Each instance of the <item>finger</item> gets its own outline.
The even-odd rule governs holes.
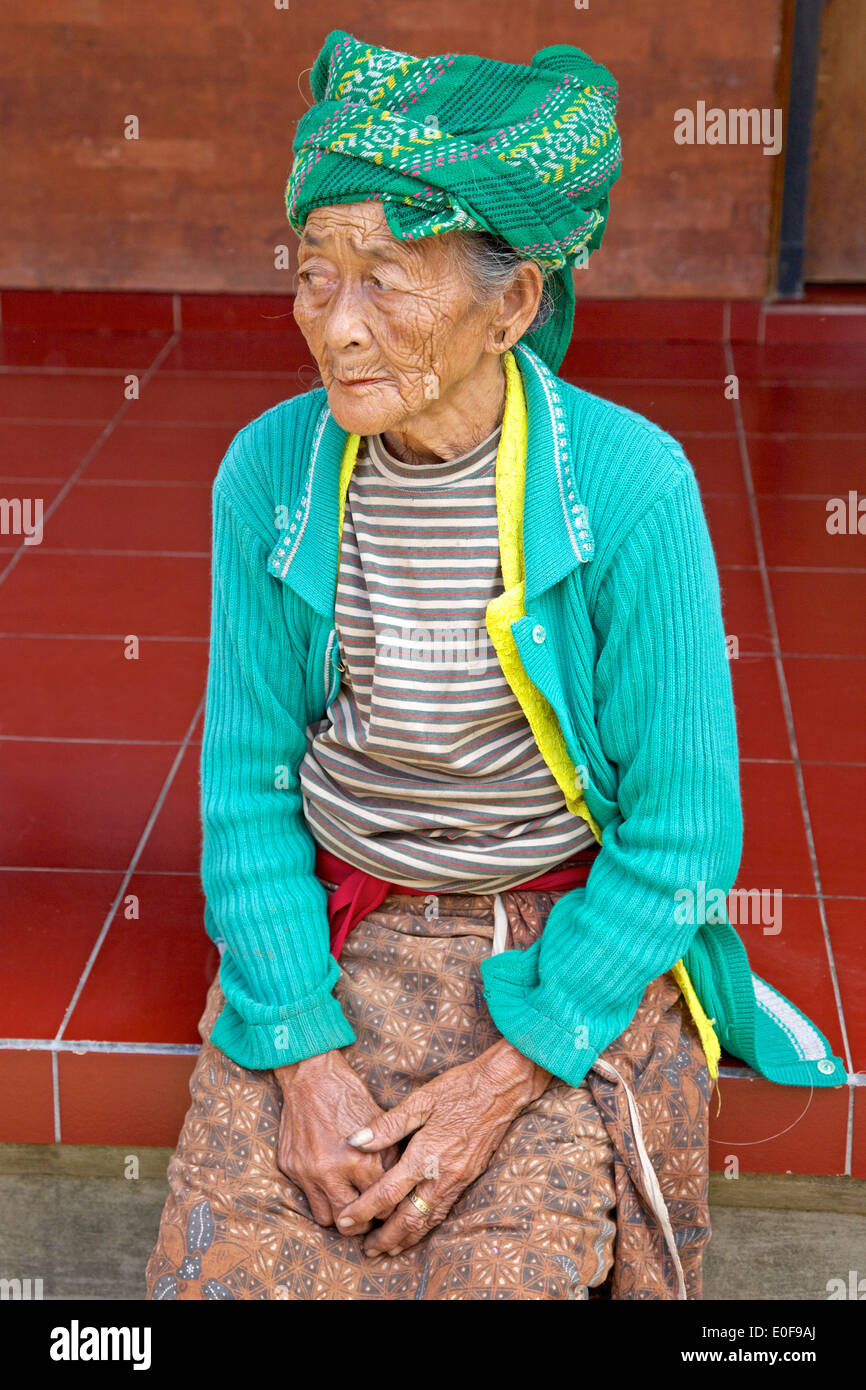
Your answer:
[[[314,1220],[321,1226],[330,1226],[334,1224],[334,1216],[331,1205],[325,1193],[315,1184],[309,1183],[302,1188],[307,1199]]]
[[[338,1214],[348,1205],[357,1199],[362,1189],[358,1188],[344,1178],[337,1176],[327,1179],[322,1184],[322,1189],[333,1213]]]
[[[420,1175],[413,1162],[405,1154],[402,1160],[338,1214],[337,1225],[341,1231],[355,1232],[358,1227],[374,1218],[389,1215],[400,1201],[411,1191]]]
[[[429,1212],[421,1212],[408,1197],[401,1202],[390,1218],[368,1238],[364,1244],[365,1254],[372,1255],[386,1253],[392,1257],[415,1245],[442,1220],[442,1216],[435,1195],[435,1184],[431,1182],[421,1182],[413,1190],[416,1195],[427,1203],[430,1208]]]
[[[433,1106],[433,1098],[427,1095],[423,1086],[389,1111],[385,1112],[367,1126],[348,1135],[345,1140],[353,1147],[368,1152],[378,1152],[391,1146],[414,1132],[428,1119]]]
[[[344,1208],[356,1200],[359,1196],[361,1190],[350,1183],[339,1179],[326,1185],[325,1192],[332,1214],[332,1219],[328,1224],[337,1225],[337,1218]],[[355,1225],[345,1234],[359,1235],[366,1234],[370,1229],[370,1221],[359,1225]]]

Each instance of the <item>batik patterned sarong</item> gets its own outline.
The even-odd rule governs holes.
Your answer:
[[[369,1259],[362,1240],[316,1224],[303,1193],[276,1165],[282,1095],[273,1072],[242,1069],[207,1040],[224,1001],[217,979],[210,988],[200,1030],[204,1042],[190,1081],[191,1103],[168,1173],[170,1192],[146,1275],[149,1299],[422,1300],[534,1299],[698,1299],[701,1292],[701,1256],[709,1235],[707,1133],[710,1081],[699,1037],[673,977],[667,973],[649,984],[631,1025],[603,1054],[577,1089],[556,1078],[512,1123],[481,1176],[468,1187],[442,1223],[397,1258]],[[343,1054],[385,1110],[435,1076],[478,1055],[500,1038],[486,1009],[480,970],[494,937],[494,895],[443,894],[426,898],[393,892],[353,929],[340,956],[342,971],[335,992],[357,1036]],[[515,890],[500,895],[508,916],[507,949],[524,949],[538,937],[558,893]]]

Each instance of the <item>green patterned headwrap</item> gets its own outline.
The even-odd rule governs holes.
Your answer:
[[[312,208],[380,200],[391,233],[405,241],[459,229],[491,232],[505,239],[520,255],[550,269],[548,284],[555,305],[551,321],[523,339],[556,373],[572,334],[575,304],[571,265],[600,245],[609,210],[609,190],[620,172],[621,146],[614,118],[618,90],[610,73],[577,48],[562,44],[539,50],[528,66],[453,53],[424,58],[364,43],[342,29],[330,32],[311,70],[310,85],[316,102],[300,120],[293,145],[294,161],[286,191],[287,217],[298,234]]]

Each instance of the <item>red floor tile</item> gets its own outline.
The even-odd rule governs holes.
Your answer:
[[[725,633],[737,637],[739,643],[740,659],[746,654],[766,655],[772,653],[772,636],[760,576],[757,570],[731,569],[722,567],[719,572]]]
[[[814,494],[828,496],[847,496],[849,489],[859,489],[861,496],[866,490],[866,450],[862,439],[795,437],[788,438],[748,435],[747,445],[754,486],[757,493]]]
[[[54,1139],[53,1088],[51,1066],[51,1054],[47,1051],[0,1050],[0,1142],[27,1143],[51,1143]]]
[[[137,333],[159,330],[170,333],[173,325],[172,295],[142,292],[23,290],[3,290],[0,299],[4,329],[38,329],[44,332],[79,330],[101,333],[105,331],[129,331]]]
[[[720,1084],[722,1103],[720,1115],[716,1115],[717,1099],[713,1099],[710,1108],[710,1169],[723,1172],[732,1155],[739,1161],[740,1172],[787,1173],[842,1175],[845,1170],[848,1100],[847,1087],[814,1089],[776,1085],[762,1078],[722,1078]]]
[[[866,843],[866,767],[807,764],[803,769],[808,806],[813,828],[823,893],[866,896],[866,873],[864,869],[864,847]]]
[[[742,465],[737,438],[732,434],[725,436],[711,436],[691,435],[687,432],[680,432],[678,437],[686,455],[692,465],[702,493],[723,493],[744,495],[745,489]]]
[[[741,770],[744,824],[744,843],[742,861],[735,886],[749,889],[779,889],[787,893],[814,893],[815,889],[795,777],[793,764],[742,763]]]
[[[45,1039],[54,1038],[122,880],[121,873],[46,873],[6,870],[0,876],[0,891],[4,900],[3,914],[6,921],[16,923],[14,938],[7,940],[3,970],[4,986],[0,996],[0,1037]]]
[[[198,744],[187,748],[157,820],[143,850],[139,866],[143,870],[162,872],[179,872],[198,873],[201,853],[201,831],[199,805],[199,772],[201,749]]]
[[[760,496],[757,501],[766,562],[769,566],[863,567],[866,562],[866,537],[855,530],[853,534],[843,531],[831,534],[827,528],[830,515],[827,508],[829,497],[825,495],[806,498],[779,496]],[[841,526],[848,526],[850,507],[847,493],[840,498]],[[857,519],[854,514],[853,521],[856,529]]]
[[[758,558],[749,510],[743,496],[703,496],[704,509],[718,565],[738,565],[757,566]]]
[[[139,424],[124,418],[95,453],[83,476],[88,480],[103,478],[122,481],[211,483],[235,432],[231,425],[199,425],[195,427]]]
[[[93,868],[103,870],[126,870],[177,751],[171,746],[150,746],[12,742],[0,742],[0,765],[5,793],[0,804],[0,863],[14,867]]]
[[[293,297],[289,294],[185,294],[179,295],[182,333],[234,330],[281,333],[287,331],[297,331],[292,312]]]
[[[33,638],[0,637],[0,665],[16,677],[0,686],[0,734],[21,738],[72,738],[181,741],[204,690],[207,667],[207,643],[146,641],[138,660],[125,660],[122,642],[82,638]]]
[[[78,466],[99,437],[103,426],[92,423],[22,423],[3,421],[0,425],[0,473],[5,477],[66,479]]]
[[[835,961],[843,1011],[852,1055],[854,1072],[866,1073],[866,1012],[863,1007],[866,996],[866,934],[863,929],[866,899],[828,898],[824,903],[832,951]]]
[[[842,343],[859,344],[866,342],[866,313],[815,312],[814,306],[806,306],[802,309],[779,305],[767,305],[764,317],[764,334],[766,342],[821,343],[838,344]]]
[[[596,299],[580,294],[579,287],[575,323],[575,339],[646,339],[657,341],[680,339],[717,342],[723,337],[724,308],[722,300],[653,299],[637,300]]]
[[[197,333],[185,332],[160,365],[161,372],[219,372],[294,373],[305,362],[315,373],[316,369],[302,336],[290,317],[283,332],[236,332],[232,331]]]
[[[835,1054],[844,1059],[844,1041],[833,985],[830,963],[822,928],[817,898],[782,893],[779,899],[770,899],[772,922],[752,922],[751,917],[762,915],[750,905],[730,904],[734,915],[750,919],[734,923],[746,949],[752,969],[805,1013],[826,1036]]]
[[[736,374],[743,380],[802,381],[849,381],[860,382],[866,379],[866,344],[814,343],[794,343],[737,344],[732,352]]]
[[[211,500],[209,487],[198,483],[157,484],[131,484],[89,479],[75,484],[66,495],[45,526],[45,543],[53,548],[82,550],[89,549],[138,550],[193,553],[209,556],[211,543]]]
[[[866,662],[841,658],[815,659],[788,657],[783,664],[791,703],[800,759],[809,761],[845,762],[866,762],[866,724],[863,714]]]
[[[100,869],[100,873],[7,873],[4,885],[21,929],[0,1009],[0,1033],[54,1035],[120,878],[140,837],[203,691],[207,641],[148,642],[148,635],[206,639],[209,613],[209,560],[48,553],[52,549],[209,550],[210,484],[234,432],[268,407],[316,384],[316,371],[291,315],[288,296],[43,296],[0,297],[7,329],[0,360],[21,366],[0,376],[0,480],[38,480],[47,499],[98,441],[104,422],[121,416],[49,523],[44,547],[27,550],[0,589],[0,633],[57,633],[57,639],[0,638],[13,679],[0,689],[0,733],[18,736],[0,744],[10,792],[0,806],[0,862]],[[782,889],[783,928],[777,936],[748,921],[737,924],[754,968],[808,1013],[842,1053],[840,1026],[777,681],[731,403],[723,397],[722,302],[625,303],[582,299],[564,374],[595,394],[623,402],[679,437],[697,475],[720,568],[726,632],[739,638],[740,654],[731,667],[737,709],[746,831],[738,888]],[[863,436],[861,395],[866,342],[851,347],[850,320],[828,339],[829,314],[782,316],[753,302],[735,302],[728,312],[751,464],[769,565],[842,568],[842,541],[826,534],[826,497],[866,492],[866,469]],[[825,889],[860,895],[827,899],[828,922],[856,1066],[866,1070],[866,1031],[860,1006],[866,969],[860,927],[863,767],[816,765],[866,762],[860,690],[864,623],[862,576],[775,570],[770,575],[783,652],[838,656],[829,660],[786,658],[785,668]],[[139,901],[139,919],[116,916],[85,986],[67,1037],[190,1046],[217,957],[203,930],[198,796],[201,716],[127,888]],[[173,1145],[186,1108],[193,1056],[92,1053],[59,1055],[65,1142]],[[738,1154],[743,1171],[842,1172],[848,1096],[740,1079],[722,1082],[723,1113],[713,1121],[712,1167],[722,1169],[724,1152]],[[13,1140],[53,1139],[50,1053],[0,1053],[0,1116]],[[124,371],[141,371],[167,340],[179,308],[184,331],[138,400],[121,409]],[[855,1169],[866,1176],[866,1119],[856,1109]],[[89,335],[80,328],[102,312],[123,332]],[[143,640],[138,663],[123,662],[122,638],[133,632]],[[30,742],[55,736],[126,743]],[[756,343],[763,322],[769,345]]]
[[[866,586],[861,575],[841,573],[784,572],[776,570],[770,572],[770,582],[782,651],[807,655],[825,654],[855,656],[863,651],[863,634],[866,629]]]
[[[731,402],[724,399],[721,380],[718,385],[679,385],[611,384],[602,392],[595,392],[644,416],[675,436],[681,431],[719,432],[732,433],[736,426]]]
[[[710,342],[670,342],[647,340],[583,340],[577,335],[569,348],[559,373],[565,379],[604,395],[603,379],[608,377],[676,381],[682,378],[715,382],[721,381],[725,374],[725,354],[721,344]]]
[[[34,546],[0,588],[0,631],[95,635],[114,634],[119,639],[131,633],[142,639],[151,636],[207,637],[209,625],[210,585],[208,559],[38,554]]]
[[[109,421],[124,404],[124,376],[120,372],[109,375],[90,375],[74,372],[55,374],[23,371],[0,375],[0,417],[11,419]]]
[[[10,482],[0,479],[0,493],[8,500],[16,499],[22,504],[22,511],[12,522],[8,531],[0,534],[0,549],[3,553],[3,567],[7,563],[11,555],[20,549],[25,553],[36,552],[44,545],[51,544],[48,540],[50,519],[46,514],[64,485],[60,480],[51,482],[27,480]],[[32,536],[35,543],[28,544],[26,535]],[[42,539],[37,541],[40,525]],[[42,519],[40,524],[39,516],[40,505]],[[18,527],[17,532],[12,526]],[[28,529],[25,535],[25,525]]]
[[[776,432],[793,433],[854,434],[866,432],[866,407],[860,387],[799,384],[772,385],[761,383],[749,383],[746,389],[741,390],[741,405],[746,432],[772,433]]]
[[[854,1087],[853,1144],[853,1151],[852,1174],[853,1178],[866,1179],[866,1087]]]
[[[764,306],[762,302],[757,300],[734,300],[729,302],[729,336],[732,344],[751,344],[757,342],[759,338]]]
[[[129,414],[136,423],[163,421],[172,422],[199,422],[211,424],[232,424],[239,428],[271,407],[305,389],[296,376],[221,376],[214,374],[189,376],[178,373],[157,373],[141,392],[141,397]]]
[[[207,991],[220,963],[217,947],[208,939],[203,926],[204,899],[197,879],[174,875],[145,874],[133,875],[123,897],[126,903],[132,895],[138,899],[139,919],[127,920],[124,912],[117,913],[65,1031],[68,1039],[107,1040],[183,1044],[200,1042],[196,1026],[203,1012]]]
[[[144,333],[122,332],[113,334],[75,331],[55,331],[43,332],[32,329],[4,330],[0,336],[0,365],[48,368],[115,368],[132,372],[144,370],[152,364],[170,336],[164,332]]]
[[[189,1102],[188,1082],[195,1062],[194,1054],[161,1055],[90,1052],[78,1057],[72,1052],[61,1052],[58,1057],[62,1140],[68,1144],[130,1145],[173,1147],[176,1143]]]
[[[741,758],[758,759],[787,759],[792,756],[774,659],[747,654],[730,661],[736,711],[739,748]]]

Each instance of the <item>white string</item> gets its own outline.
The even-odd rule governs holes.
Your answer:
[[[495,956],[505,950],[507,940],[509,924],[506,910],[500,894],[495,894],[493,907],[494,919],[494,931],[490,956]]]
[[[301,71],[298,75],[297,82],[297,87],[299,94],[307,107],[309,109],[314,103],[306,100],[305,94],[301,91],[300,84],[301,77],[311,72],[312,68],[310,68]]]
[[[616,1077],[625,1090],[631,1119],[636,1148],[641,1168],[649,1190],[651,1207],[661,1227],[667,1245],[675,1265],[678,1285],[678,1300],[687,1300],[687,1295],[682,1267],[675,1241],[668,1211],[656,1174],[649,1159],[644,1143],[639,1113],[632,1093],[620,1074],[610,1063],[597,1058],[593,1066],[606,1075]]]

